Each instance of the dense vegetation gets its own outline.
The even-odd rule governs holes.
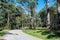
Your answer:
[[[28,34],[39,38],[45,40],[59,40],[60,38],[60,33],[54,32],[52,31],[48,32],[50,31],[45,31],[48,29],[44,27],[37,27],[36,30],[24,30],[22,31]]]

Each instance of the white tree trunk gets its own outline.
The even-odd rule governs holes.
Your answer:
[[[50,18],[50,13],[48,11],[47,20],[47,28],[51,27],[50,26],[50,21],[51,23]]]
[[[51,17],[50,19],[49,7],[49,0],[46,0],[46,4],[47,12],[47,23],[46,21],[47,25],[47,28],[50,28],[50,24],[51,20],[50,22]]]
[[[9,23],[9,19],[10,21],[9,17],[9,13],[8,14],[7,26],[7,30],[9,28],[10,30]]]

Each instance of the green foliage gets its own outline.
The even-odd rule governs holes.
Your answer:
[[[44,8],[38,13],[39,15],[40,20],[41,18],[41,25],[42,27],[46,27],[46,21],[47,19],[46,8]]]
[[[47,29],[42,27],[41,29],[41,27],[37,27],[37,29],[35,30],[24,30],[22,31],[28,34],[39,38],[43,40],[59,40],[60,38],[60,36],[56,36],[59,35],[60,35],[60,33],[48,31],[46,31]]]
[[[4,34],[4,32],[0,31],[0,36],[3,36]]]
[[[56,30],[57,26],[57,16],[58,18],[57,13],[57,6],[56,5],[52,5],[54,6],[50,7],[50,11],[51,17],[51,28],[49,29],[53,30]]]
[[[16,26],[17,25],[18,25],[16,21],[16,17],[18,17],[18,15],[20,19],[21,18],[22,20],[22,15],[24,15],[24,11],[22,7],[18,6],[14,6],[16,5],[11,2],[6,3],[8,2],[5,1],[2,1],[2,0],[0,2],[0,7],[1,5],[0,10],[1,10],[0,13],[0,28],[3,27],[3,29],[6,25],[7,28],[15,28]],[[19,22],[21,22],[20,20]]]

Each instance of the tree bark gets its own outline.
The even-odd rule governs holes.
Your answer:
[[[8,14],[7,18],[8,17],[7,23],[7,27],[9,28],[6,29],[10,29],[9,22],[10,18],[9,20],[9,13],[6,14]]]
[[[50,19],[49,7],[49,0],[46,0],[46,4],[47,14],[47,23],[46,21],[47,25],[47,29],[48,29],[50,28],[50,24],[51,20],[50,22],[51,17]]]

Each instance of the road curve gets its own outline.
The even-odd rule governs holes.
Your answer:
[[[10,30],[10,32],[9,30],[7,34],[6,32],[6,35],[4,37],[5,40],[43,40],[38,38],[37,38],[27,34],[23,33],[22,30]]]

